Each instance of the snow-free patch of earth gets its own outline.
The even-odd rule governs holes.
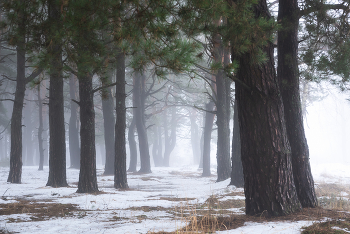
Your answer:
[[[243,190],[228,185],[230,179],[216,183],[215,171],[211,177],[201,177],[201,172],[195,167],[189,166],[185,167],[153,168],[151,174],[128,173],[128,180],[129,190],[116,190],[113,186],[113,176],[104,176],[102,168],[97,171],[99,189],[101,193],[95,195],[91,194],[76,194],[79,171],[75,169],[67,169],[67,181],[70,187],[54,188],[45,186],[48,176],[48,167],[44,167],[44,171],[38,171],[36,167],[23,166],[22,184],[11,184],[6,182],[9,168],[0,168],[0,233],[68,233],[142,233],[164,231],[173,231],[187,225],[191,216],[200,215],[229,216],[233,214],[244,214],[244,195]],[[301,227],[311,225],[313,220],[300,221],[290,221],[268,222],[245,222],[243,226],[232,230],[222,231],[216,233],[300,233]],[[333,171],[328,164],[326,168],[317,167],[314,172],[316,182],[321,182],[350,184],[350,170],[342,169]]]

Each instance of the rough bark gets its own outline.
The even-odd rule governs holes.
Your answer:
[[[22,165],[22,116],[25,91],[26,82],[25,77],[25,40],[24,35],[19,40],[16,50],[17,52],[17,66],[16,87],[15,96],[12,115],[11,120],[11,138],[10,161],[10,170],[7,182],[14,183],[21,183]],[[22,29],[19,30],[24,30],[24,20],[23,22]]]
[[[283,102],[287,133],[291,148],[294,181],[299,199],[303,207],[313,207],[317,206],[317,198],[315,193],[313,177],[312,177],[309,159],[309,151],[307,141],[305,135],[303,123],[303,118],[300,95],[298,68],[298,31],[299,21],[298,12],[299,12],[297,0],[280,0],[279,5],[278,21],[282,23],[282,27],[278,32],[278,79],[281,83],[281,90]]]
[[[239,123],[238,116],[237,99],[234,104],[234,108],[233,127],[232,150],[232,165],[231,178],[230,185],[233,185],[239,188],[243,188],[244,186],[244,180],[242,163],[241,158],[241,143],[240,138]]]
[[[117,57],[117,75],[116,82],[117,80],[116,89],[116,113],[115,136],[115,147],[114,186],[116,188],[124,188],[122,189],[128,188],[127,180],[126,163],[126,141],[125,137],[126,121],[126,108],[125,101],[126,97],[125,86],[126,82],[125,77],[125,57],[124,53],[120,52]]]
[[[95,116],[93,100],[92,75],[85,71],[80,70],[78,74],[86,74],[78,77],[79,82],[80,112],[80,120],[81,124],[80,131],[81,146],[80,165],[80,169],[78,187],[77,193],[94,193],[98,192],[97,180],[96,173],[96,160],[95,137]]]
[[[115,119],[113,111],[114,111],[114,104],[112,94],[112,87],[108,87],[103,90],[102,105],[104,124],[104,128],[105,154],[105,169],[104,174],[107,175],[113,175],[114,173],[115,150],[115,130],[114,132],[115,125]],[[107,85],[112,83],[112,77],[108,75],[106,82],[102,82],[102,85]]]
[[[43,115],[42,104],[43,106],[41,95],[41,88],[40,90],[41,84],[39,84],[38,87],[38,98],[39,120],[38,135],[38,139],[39,155],[39,166],[38,170],[43,170],[44,158],[44,151],[42,133],[43,135]]]
[[[237,76],[249,89],[244,87],[240,83],[236,83],[236,98],[238,102],[238,110],[240,127],[242,160],[245,186],[244,184],[245,194],[246,214],[250,215],[265,214],[271,216],[285,215],[300,210],[301,206],[297,196],[293,175],[290,148],[287,135],[284,117],[283,105],[279,85],[274,69],[273,46],[269,41],[268,44],[262,48],[266,54],[267,60],[264,64],[258,65],[252,62],[252,54],[248,52],[242,55],[239,59],[239,70]],[[265,0],[260,0],[258,4],[254,6],[254,12],[256,17],[263,17],[268,18],[269,14]]]
[[[79,105],[73,101],[71,101],[70,104],[70,111],[71,113],[69,123],[69,140],[70,162],[70,167],[72,168],[79,169],[80,167],[80,151],[79,136],[79,132],[78,125],[79,127],[78,113]],[[73,100],[78,100],[77,94],[76,89],[77,91],[76,82],[76,77],[72,74],[70,77],[69,83],[70,89],[70,99]]]
[[[139,171],[141,173],[151,173],[150,155],[149,150],[148,140],[146,128],[145,123],[144,109],[145,95],[145,77],[143,74],[137,73],[137,77],[135,79],[134,91],[135,103],[135,116],[136,126],[138,134],[139,144],[140,159],[141,163],[141,167]]]
[[[203,161],[203,172],[201,176],[206,177],[211,175],[210,166],[210,150],[211,136],[213,125],[215,114],[212,113],[214,109],[215,104],[211,99],[206,105],[205,122],[203,136],[203,148],[202,152],[203,156],[202,155]]]
[[[62,66],[62,51],[60,41],[54,36],[56,32],[54,32],[59,25],[61,20],[60,17],[60,9],[54,0],[49,1],[49,17],[52,22],[56,22],[51,29],[50,35],[52,43],[49,50],[50,56],[50,74],[49,101],[49,132],[50,136],[49,157],[49,174],[47,186],[60,187],[68,186],[66,179],[66,153],[65,134],[64,111],[63,81]]]
[[[217,119],[216,123],[218,128],[217,151],[217,182],[225,180],[230,178],[231,169],[230,156],[230,135],[229,118],[230,120],[229,114],[229,110],[230,106],[228,105],[226,92],[225,81],[224,73],[220,70],[216,76],[217,96],[216,104],[217,112]]]

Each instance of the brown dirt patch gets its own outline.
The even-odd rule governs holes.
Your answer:
[[[21,199],[17,199],[17,201],[12,203],[4,204],[0,204],[0,215],[24,214],[31,214],[30,221],[40,221],[47,220],[54,217],[69,217],[76,216],[73,212],[81,211],[76,205],[70,204],[65,204],[53,203],[52,200],[43,200],[39,201]],[[8,221],[11,222],[22,222],[25,220],[9,218]]]

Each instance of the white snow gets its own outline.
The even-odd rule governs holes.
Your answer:
[[[153,173],[141,175],[135,174],[128,174],[128,183],[131,190],[121,191],[113,188],[113,176],[102,176],[103,171],[100,167],[97,172],[99,189],[103,192],[97,195],[76,193],[79,171],[74,169],[67,169],[67,180],[70,187],[59,188],[45,187],[48,176],[48,167],[44,167],[44,171],[38,171],[36,167],[23,166],[22,184],[11,184],[6,182],[8,174],[8,168],[0,168],[0,204],[17,202],[16,198],[46,202],[50,198],[54,203],[75,204],[84,211],[75,211],[74,216],[66,217],[57,217],[44,221],[16,222],[8,222],[9,218],[25,220],[30,220],[31,214],[0,215],[0,230],[6,230],[10,232],[27,233],[139,233],[146,233],[150,231],[173,231],[186,225],[188,220],[180,215],[175,217],[173,212],[195,213],[195,207],[201,205],[211,196],[216,197],[221,201],[232,199],[244,199],[243,196],[236,195],[228,197],[227,194],[234,192],[243,192],[242,188],[238,189],[233,186],[228,186],[229,180],[217,183],[214,170],[211,178],[201,178],[201,172],[195,167],[152,168]],[[259,223],[247,222],[244,226],[234,230],[222,231],[216,233],[282,233],[286,234],[299,233],[302,226],[312,225],[312,221],[300,221],[296,222],[273,222]],[[350,184],[350,174],[349,165],[341,164],[327,164],[322,166],[320,164],[312,168],[316,182],[334,182],[346,184]],[[228,211],[237,214],[244,214],[240,208],[233,208]]]

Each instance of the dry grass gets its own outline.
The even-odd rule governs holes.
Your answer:
[[[173,232],[153,232],[153,234],[173,234],[196,233],[212,233],[218,231],[228,230],[235,229],[244,225],[245,222],[258,222],[256,223],[270,222],[287,221],[292,222],[304,220],[316,221],[318,220],[320,221],[326,218],[334,220],[350,220],[350,214],[333,210],[329,210],[318,207],[319,208],[306,208],[299,212],[294,213],[290,215],[269,218],[269,217],[258,216],[236,215],[232,215],[228,217],[220,216],[197,216],[195,215],[187,218],[188,225],[181,229],[177,230]]]
[[[39,202],[32,200],[17,199],[17,201],[12,203],[4,204],[0,204],[0,215],[25,214],[31,214],[30,221],[41,221],[50,219],[55,217],[59,217],[86,216],[85,211],[78,209],[76,205],[70,204],[66,204],[54,203],[50,200],[42,200]],[[28,220],[17,219],[9,218],[7,222],[28,222]],[[73,213],[77,211],[79,213]]]
[[[350,219],[346,218],[348,219],[336,220],[329,221],[323,222],[317,222],[310,226],[305,228],[303,228],[302,234],[342,234],[349,233],[350,229]]]
[[[324,208],[329,209],[334,209],[344,211],[350,211],[350,200],[349,202],[350,187],[349,185],[333,184],[320,184],[316,186],[316,193],[319,201],[319,205]]]

